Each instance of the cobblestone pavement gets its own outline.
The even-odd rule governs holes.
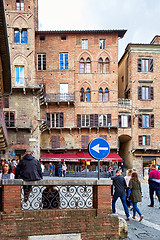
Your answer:
[[[141,212],[144,216],[144,218],[140,224],[139,221],[139,215],[136,216],[136,220],[132,220],[132,212],[130,209],[130,219],[127,223],[128,229],[128,238],[125,240],[136,240],[140,239],[147,240],[160,240],[160,212],[158,199],[155,198],[155,206],[154,208],[150,208],[149,209],[148,204],[150,204],[148,183],[142,183],[142,191],[143,195],[142,202],[137,204]],[[122,205],[120,199],[118,199],[116,204],[117,210],[118,215],[119,215],[125,219],[125,217]]]

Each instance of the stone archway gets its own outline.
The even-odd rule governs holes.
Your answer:
[[[132,168],[133,167],[132,158],[132,152],[131,154],[132,147],[132,143],[131,139],[133,139],[128,135],[120,135],[119,138],[119,154],[122,158],[124,161],[124,167],[128,169],[128,168]]]

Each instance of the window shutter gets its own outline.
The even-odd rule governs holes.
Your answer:
[[[141,58],[139,58],[138,61],[138,72],[141,72]]]
[[[60,136],[52,136],[52,146],[53,150],[55,148],[60,148]]]
[[[60,114],[59,112],[60,120],[60,127],[64,127],[64,119],[63,112],[61,112]]]
[[[143,136],[139,136],[139,145],[142,146],[143,140]]]
[[[92,114],[90,116],[90,125],[91,127],[95,126],[95,116],[96,115]]]
[[[149,87],[149,89],[150,99],[153,100],[154,98],[154,88],[153,87]]]
[[[89,136],[86,136],[85,147],[86,148],[88,148],[89,138]]]
[[[46,113],[46,119],[47,125],[50,129],[50,113]]]
[[[142,98],[142,87],[140,86],[138,86],[138,100],[141,100]]]
[[[141,128],[142,126],[142,114],[139,114],[138,117],[138,127]]]
[[[111,126],[111,114],[107,114],[107,126]]]
[[[153,72],[153,59],[149,59],[149,71],[152,72]]]
[[[129,114],[128,119],[128,127],[131,128],[131,116]]]
[[[150,136],[148,134],[146,137],[146,145],[149,146],[150,144]]]
[[[85,136],[82,136],[81,139],[81,144],[83,150],[85,147]]]
[[[150,117],[150,127],[154,128],[154,114],[151,114]]]
[[[98,127],[98,114],[95,114],[95,126]]]
[[[119,115],[118,118],[118,127],[121,127],[121,115]]]
[[[77,127],[81,127],[81,115],[79,114],[77,114]]]

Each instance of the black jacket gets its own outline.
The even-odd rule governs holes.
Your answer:
[[[17,179],[22,179],[28,181],[34,181],[42,179],[42,171],[40,162],[33,157],[32,155],[28,154],[26,154],[20,161],[17,167],[16,166],[15,177]]]
[[[115,192],[115,194],[122,194],[126,193],[126,186],[127,188],[126,182],[123,176],[121,175],[116,175],[111,178],[113,180],[113,184],[111,189],[111,193],[112,197]],[[114,191],[115,189],[114,193],[113,194],[113,187],[114,185]]]

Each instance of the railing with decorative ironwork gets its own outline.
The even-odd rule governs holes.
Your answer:
[[[46,94],[46,102],[75,102],[75,94],[73,93],[60,93],[56,94]]]
[[[11,180],[9,179],[0,180],[0,186],[3,198],[2,200],[1,209],[4,211],[10,207],[6,205],[10,205],[11,209],[15,209],[13,207],[14,197],[15,201],[16,208],[23,210],[53,209],[89,209],[96,208],[98,199],[101,197],[97,196],[99,187],[106,187],[109,194],[109,200],[110,198],[110,190],[112,182],[110,179],[104,179],[100,180],[96,179],[74,179],[67,178],[67,181],[65,178],[57,179],[52,180],[46,179],[38,181],[26,181],[14,179]],[[11,204],[5,200],[8,196],[12,197],[12,193],[14,195]],[[11,195],[9,194],[11,190]],[[105,197],[108,198],[108,196]]]

